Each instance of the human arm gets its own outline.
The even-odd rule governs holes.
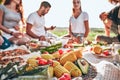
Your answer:
[[[1,13],[0,18],[0,30],[2,30],[2,31],[11,35],[17,38],[22,34],[20,33],[15,33],[9,30],[9,29],[2,25],[4,12],[0,9],[0,15]]]
[[[0,47],[2,45],[4,41],[1,35],[0,36]]]
[[[52,26],[48,28],[46,26],[45,28],[46,32],[48,30],[53,30],[57,27],[56,26]]]
[[[84,37],[87,37],[89,33],[89,22],[88,21],[84,21],[85,27],[85,33]]]
[[[33,38],[34,38],[44,41],[45,39],[46,41],[45,36],[38,36],[31,31],[33,30],[31,30],[33,25],[29,23],[27,23],[26,29],[26,33]]]
[[[69,24],[69,35],[72,36],[71,24]]]
[[[33,38],[38,38],[39,40],[39,36],[38,36],[32,32],[32,27],[33,25],[29,23],[27,23],[26,29],[26,33]]]

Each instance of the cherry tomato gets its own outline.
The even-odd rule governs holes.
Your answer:
[[[41,58],[39,61],[39,65],[46,65],[48,63],[47,60]]]
[[[63,50],[61,49],[58,50],[58,51],[60,55],[63,54]]]
[[[109,55],[109,51],[107,50],[106,50],[102,53],[107,56]]]

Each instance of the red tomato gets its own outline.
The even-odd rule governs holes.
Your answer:
[[[59,80],[68,80],[63,76],[58,79]]]
[[[66,79],[67,80],[71,80],[71,78],[69,74],[68,73],[64,73],[63,75]]]
[[[60,55],[63,54],[63,50],[61,49],[58,50],[58,51]]]
[[[109,55],[109,51],[107,50],[106,50],[102,53],[107,56]]]
[[[39,61],[39,65],[46,65],[48,63],[47,60],[41,58]]]
[[[69,74],[68,73],[64,73],[58,80],[71,80],[71,78]]]
[[[48,65],[49,63],[52,67],[53,63],[53,60],[49,59],[47,62]]]

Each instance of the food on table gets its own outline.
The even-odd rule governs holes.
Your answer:
[[[56,58],[52,56],[54,55],[48,54],[41,54],[41,57],[46,60],[53,59],[54,59]]]
[[[96,54],[101,54],[102,53],[102,49],[101,46],[95,45],[93,48],[93,52]]]
[[[54,69],[54,73],[56,77],[60,78],[64,73],[66,73],[70,74],[70,73],[67,69],[60,65],[57,65]]]
[[[70,52],[65,54],[60,58],[60,62],[63,66],[67,61],[75,62],[73,61],[77,60],[77,58],[73,51]]]
[[[70,73],[73,77],[77,77],[82,75],[82,74],[80,70],[73,62],[67,61],[64,65],[65,68],[69,71],[70,71]]]
[[[48,74],[49,77],[52,78],[54,74],[53,67],[51,66],[49,66],[47,70]]]
[[[103,53],[105,56],[111,55],[110,51],[108,50],[104,50]]]
[[[12,58],[6,57],[8,58],[3,58],[0,60],[0,64],[4,66],[10,63],[11,62],[17,62],[21,63],[21,64],[25,62],[23,58],[19,57],[10,57]]]
[[[16,49],[12,50],[9,50],[0,52],[0,56],[4,57],[15,56],[19,56],[27,54],[29,54],[29,52],[25,50],[21,49]]]
[[[81,70],[83,74],[87,74],[89,69],[89,64],[85,59],[81,58],[82,59],[78,59],[76,63],[77,63],[77,64]]]
[[[75,54],[77,58],[82,58],[82,50],[80,49],[76,50],[75,49],[74,54]]]
[[[58,65],[60,65],[60,63],[59,62],[54,60],[52,66],[55,67]]]
[[[65,73],[57,80],[71,80],[71,76],[67,73]]]

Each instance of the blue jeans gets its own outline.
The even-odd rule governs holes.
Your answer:
[[[80,42],[83,42],[84,34],[85,33],[72,33],[73,36],[77,38],[79,37],[80,39],[79,38]]]

